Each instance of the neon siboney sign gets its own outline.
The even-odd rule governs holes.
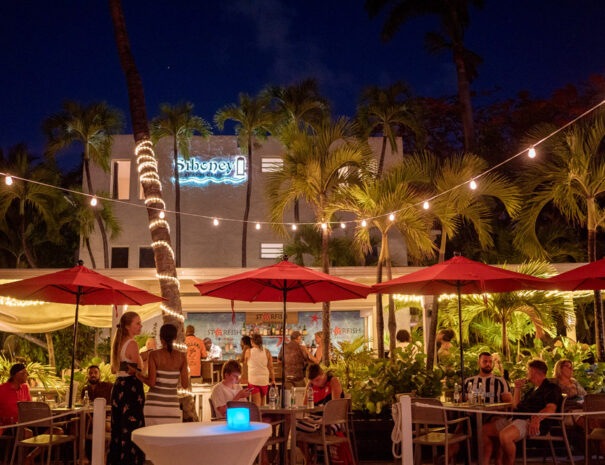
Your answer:
[[[179,175],[179,182],[183,185],[195,185],[202,186],[210,184],[230,184],[234,185],[242,183],[247,180],[247,176],[246,157],[241,155],[232,156],[218,157],[207,160],[203,160],[196,157],[192,157],[186,160],[183,158],[178,158],[177,163],[177,168]]]

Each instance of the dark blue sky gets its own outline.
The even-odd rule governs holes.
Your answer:
[[[323,93],[332,101],[335,114],[353,114],[360,89],[369,84],[387,85],[401,78],[411,84],[416,94],[434,96],[448,95],[456,93],[455,73],[449,55],[432,56],[423,49],[423,33],[438,26],[435,19],[421,18],[406,24],[389,44],[380,43],[381,18],[370,21],[360,0],[255,0],[189,1],[123,0],[133,52],[144,82],[149,118],[155,116],[159,103],[189,100],[195,104],[197,113],[210,121],[218,107],[236,100],[239,91],[255,93],[269,83],[286,84],[311,75],[319,79]],[[0,9],[0,146],[4,147],[24,141],[35,151],[41,151],[44,142],[40,128],[43,118],[59,109],[63,98],[85,101],[104,100],[128,113],[125,83],[118,61],[108,7],[105,1],[37,1],[31,2],[2,2]],[[602,0],[487,0],[485,10],[474,12],[466,44],[485,59],[472,88],[477,91],[500,89],[491,97],[504,99],[523,89],[544,97],[567,83],[576,83],[595,73],[605,73],[605,16]]]

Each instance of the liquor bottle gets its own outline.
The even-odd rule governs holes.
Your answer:
[[[302,335],[305,336],[307,335],[306,325],[303,326]]]
[[[242,328],[241,332],[242,336],[246,335],[246,328],[245,321],[242,326]]]

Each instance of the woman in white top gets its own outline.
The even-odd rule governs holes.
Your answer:
[[[252,349],[247,349],[244,355],[244,362],[247,366],[248,382],[248,389],[251,394],[251,401],[260,406],[265,404],[266,397],[270,382],[275,385],[275,380],[272,357],[270,353],[267,349],[263,349],[262,342],[262,337],[259,333],[252,336]]]
[[[140,370],[142,365],[137,344],[133,336],[140,334],[142,326],[140,318],[137,313],[129,311],[123,314],[118,325],[112,348],[111,367],[117,378],[112,390],[111,401],[111,442],[107,461],[108,465],[127,465],[143,464],[145,457],[143,453],[131,440],[132,431],[145,425],[143,412],[144,400],[144,392],[142,382],[128,372],[131,367]]]

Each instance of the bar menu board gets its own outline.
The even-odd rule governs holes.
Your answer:
[[[195,329],[195,335],[200,338],[210,337],[212,341],[223,349],[223,359],[229,359],[241,354],[240,339],[244,333],[248,335],[252,332],[260,332],[263,336],[263,344],[276,357],[281,349],[282,340],[281,333],[282,314],[275,312],[268,313],[256,312],[241,312],[235,313],[235,322],[232,322],[232,313],[189,313],[185,325],[193,325]],[[358,311],[331,312],[331,338],[334,344],[344,341],[350,341],[364,334],[364,320]],[[322,311],[314,312],[288,312],[286,330],[288,335],[293,329],[304,333],[303,338],[307,346],[313,343],[315,333],[322,330]]]

